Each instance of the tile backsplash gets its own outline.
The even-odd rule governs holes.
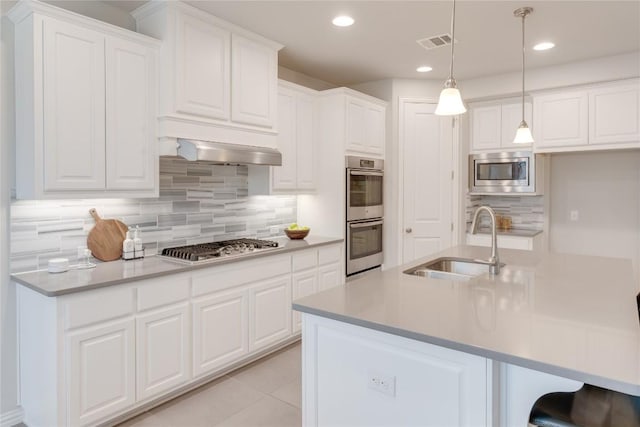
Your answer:
[[[494,209],[497,214],[511,216],[512,220],[512,227],[517,229],[536,230],[543,230],[544,224],[544,196],[489,196],[467,195],[466,220],[469,225],[472,221],[473,215],[478,206],[487,205]],[[480,226],[489,226],[490,222],[488,216],[482,214]]]
[[[86,246],[87,234],[95,224],[88,212],[90,208],[96,207],[101,217],[119,219],[132,228],[139,227],[147,255],[154,254],[167,247],[244,237],[267,238],[283,234],[283,228],[296,220],[296,196],[248,196],[248,166],[209,165],[189,162],[178,159],[161,158],[160,163],[160,189],[158,198],[13,201],[11,208],[11,271],[16,272],[45,268],[50,258],[67,257],[73,263],[77,258],[77,246]]]

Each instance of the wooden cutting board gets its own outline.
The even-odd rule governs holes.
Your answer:
[[[122,244],[125,239],[128,228],[123,222],[113,219],[104,220],[98,214],[94,207],[88,211],[95,220],[96,224],[87,237],[87,246],[91,251],[94,257],[103,261],[111,261],[119,259],[122,254]]]

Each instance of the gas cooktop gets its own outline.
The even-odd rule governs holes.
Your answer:
[[[242,238],[238,239],[176,247],[163,249],[160,255],[171,260],[189,264],[196,264],[208,262],[223,258],[245,256],[256,252],[274,249],[278,248],[278,243],[274,241]]]

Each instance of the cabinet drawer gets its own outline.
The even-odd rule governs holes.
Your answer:
[[[206,270],[202,273],[192,275],[193,293],[194,296],[201,295],[277,276],[291,273],[291,258],[288,254],[279,256],[273,256],[240,262],[225,266]]]
[[[161,306],[166,305],[185,300],[189,297],[189,291],[190,275],[170,275],[170,276],[151,279],[140,281],[137,289],[138,293],[137,310],[142,311]]]
[[[134,309],[134,297],[132,287],[123,287],[103,289],[76,294],[66,297],[63,301],[63,308],[65,323],[65,329],[71,329],[128,315],[133,313]]]
[[[318,254],[317,250],[313,249],[300,252],[297,252],[292,255],[292,259],[293,271],[296,272],[307,269],[317,267]]]
[[[341,245],[333,245],[331,246],[326,246],[318,248],[318,264],[323,265],[331,263],[341,261]]]

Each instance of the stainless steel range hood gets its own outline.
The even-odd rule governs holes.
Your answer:
[[[190,161],[198,161],[225,164],[245,164],[282,166],[282,155],[278,150],[270,148],[205,141],[177,138],[178,147],[177,152],[178,156]]]

